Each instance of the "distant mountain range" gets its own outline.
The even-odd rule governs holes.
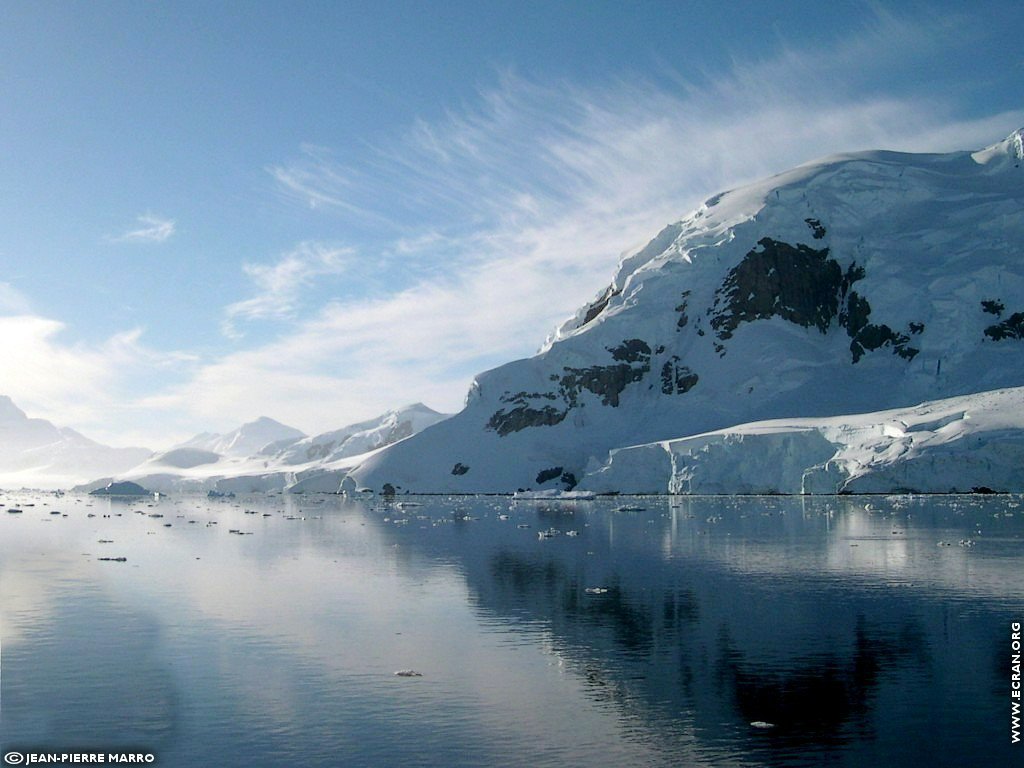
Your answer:
[[[21,487],[50,488],[65,487],[99,475],[115,474],[126,470],[148,458],[152,453],[146,448],[113,448],[91,440],[72,429],[58,427],[44,419],[30,418],[6,396],[0,396],[0,487]]]
[[[448,417],[418,403],[385,413],[376,418],[312,437],[267,417],[262,417],[225,434],[203,433],[164,452],[154,454],[139,464],[118,473],[115,478],[102,478],[75,489],[92,490],[105,485],[112,479],[135,482],[149,490],[164,492],[189,491],[250,492],[277,490],[336,492],[349,469],[370,454],[414,434]]]

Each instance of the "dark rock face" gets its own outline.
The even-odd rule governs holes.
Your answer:
[[[536,478],[536,483],[540,485],[557,478],[560,477],[563,471],[563,467],[559,466],[543,470],[539,472]]]
[[[998,300],[982,300],[981,305],[984,312],[998,316],[1000,317],[1005,308],[1003,303]]]
[[[621,291],[609,286],[600,298],[588,307],[587,311],[583,319],[577,327],[580,328],[587,324],[599,316],[607,306],[611,298],[618,295]]]
[[[1024,313],[1020,312],[1016,312],[1001,323],[987,327],[984,331],[984,335],[994,341],[1000,341],[1006,339],[1024,339]]]
[[[529,395],[525,393],[510,401],[517,405],[511,410],[502,409],[491,415],[486,428],[495,431],[502,437],[529,427],[544,426],[550,426],[560,423],[567,414],[567,410],[559,410],[549,405],[538,408],[534,408],[527,404],[528,399],[543,397],[548,393],[537,395]]]
[[[650,347],[647,343],[640,339],[629,339],[624,341],[619,346],[606,348],[612,355],[614,360],[632,363],[636,362],[645,363],[649,362],[651,351]]]
[[[541,470],[536,477],[535,481],[538,485],[542,485],[556,479],[562,483],[565,490],[571,490],[577,485],[577,478],[573,473],[563,470],[562,466]]]
[[[619,396],[628,384],[640,381],[650,369],[651,347],[641,339],[624,340],[620,346],[607,348],[614,360],[621,361],[617,365],[593,366],[586,368],[563,368],[565,374],[559,378],[559,390],[563,399],[570,407],[574,407],[582,390],[586,390],[601,397],[602,405],[614,407],[619,406]]]
[[[613,407],[619,406],[619,396],[629,384],[640,381],[650,369],[651,348],[645,341],[638,339],[627,339],[617,346],[607,348],[613,359],[620,362],[609,365],[600,365],[583,368],[563,367],[563,375],[552,374],[552,381],[559,383],[557,392],[530,393],[524,392],[503,394],[501,400],[515,406],[508,410],[502,408],[490,417],[486,427],[503,436],[529,427],[554,425],[563,421],[570,410],[577,406],[581,393],[586,390],[600,397],[602,405]],[[565,407],[559,408],[551,404],[535,405],[541,400],[559,402]]]
[[[699,377],[687,367],[678,364],[680,359],[677,355],[673,357],[663,365],[661,372],[661,390],[663,394],[685,394],[697,384]]]
[[[714,294],[712,306],[696,318],[695,336],[704,338],[704,315],[713,333],[713,350],[721,357],[728,352],[727,342],[742,324],[776,317],[826,335],[832,327],[843,328],[849,338],[852,364],[856,364],[866,353],[886,347],[905,360],[912,360],[920,351],[910,345],[911,336],[924,333],[925,324],[911,322],[905,332],[871,321],[872,308],[867,298],[852,287],[866,276],[865,269],[855,262],[844,268],[827,247],[817,248],[764,237],[730,270]],[[507,393],[499,399],[509,405],[493,414],[485,427],[503,436],[531,427],[552,426],[561,423],[572,409],[578,407],[585,392],[595,395],[603,406],[617,408],[627,387],[647,379],[654,365],[657,378],[648,384],[665,395],[684,395],[698,384],[700,377],[676,355],[667,354],[665,344],[653,345],[634,337],[607,349],[612,361],[585,367],[563,367],[561,373],[551,373],[552,391]],[[986,330],[991,339],[1024,338],[1024,312]],[[690,289],[679,292],[680,303],[674,307],[677,333],[691,325]],[[580,326],[596,318],[618,292],[610,286],[598,301],[589,307]],[[827,233],[824,225],[818,218],[806,218],[812,238],[822,240]],[[984,309],[995,314],[1002,311],[1001,303],[983,302]]]
[[[872,351],[888,345],[892,347],[894,353],[910,361],[920,351],[909,346],[910,338],[905,334],[895,332],[887,325],[878,325],[869,323],[868,318],[871,312],[870,303],[855,291],[851,291],[849,295],[844,313],[840,315],[839,322],[846,330],[852,340],[850,347],[853,358],[853,363],[857,363],[866,351]],[[923,324],[911,324],[913,333],[913,327],[919,327],[923,332]]]
[[[762,238],[755,249],[750,250],[742,261],[730,270],[722,286],[716,291],[714,305],[709,311],[710,324],[720,340],[728,340],[741,323],[778,317],[805,327],[814,326],[824,334],[838,312],[841,299],[848,285],[839,263],[829,257],[829,248],[816,250],[802,244],[795,246],[768,238]]]
[[[565,373],[560,379],[560,390],[570,407],[576,407],[581,391],[585,390],[601,397],[601,404],[617,408],[619,404],[619,396],[628,384],[640,381],[649,369],[647,365],[635,368],[628,364],[607,366],[593,366],[586,368],[564,368]]]
[[[685,328],[688,324],[689,320],[687,313],[688,303],[688,298],[691,292],[689,290],[681,292],[681,303],[675,307],[675,311],[681,313],[677,321],[677,329]]]
[[[812,237],[815,239],[823,239],[826,233],[826,229],[822,224],[820,220],[816,218],[805,218],[804,220],[812,232]]]
[[[895,354],[909,361],[920,351],[908,345],[911,340],[907,334],[895,331],[887,325],[869,323],[871,308],[867,299],[850,288],[865,276],[865,270],[855,263],[844,271],[836,260],[830,257],[828,248],[817,250],[802,244],[793,245],[763,237],[740,263],[729,272],[722,286],[716,291],[714,305],[709,311],[710,323],[720,340],[726,341],[742,323],[778,317],[804,327],[815,327],[824,335],[835,318],[851,339],[852,362],[857,363],[866,352],[889,346]],[[824,237],[824,229],[818,220],[806,220],[816,234],[820,230]],[[925,330],[922,324],[912,323],[911,332],[917,334]],[[724,355],[725,346],[717,345],[715,350]]]

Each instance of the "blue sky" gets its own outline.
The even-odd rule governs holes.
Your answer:
[[[549,331],[607,283],[619,257],[714,193],[832,152],[872,148],[935,151],[983,147],[1024,125],[1024,51],[1017,37],[1018,3],[718,2],[0,2],[0,389],[27,411],[107,442],[164,447],[201,430],[225,430],[264,414],[311,432],[328,430],[419,399],[440,410],[457,411],[474,373],[537,350]]]

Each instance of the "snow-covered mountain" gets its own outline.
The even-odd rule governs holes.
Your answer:
[[[366,453],[396,442],[419,432],[445,417],[420,402],[397,410],[392,410],[374,419],[358,423],[330,432],[296,441],[281,449],[278,458],[282,464],[292,465],[320,461],[328,463]]]
[[[584,485],[596,487],[614,449],[687,437],[768,419],[816,419],[886,410],[1024,384],[1024,132],[1020,131],[978,153],[912,154],[878,151],[834,156],[715,197],[622,260],[610,285],[555,332],[538,356],[505,365],[477,377],[463,412],[359,463],[346,485],[426,492],[488,492]],[[837,450],[845,444],[829,421],[799,426]],[[851,418],[850,424],[875,424],[884,432],[894,415]],[[661,466],[677,449],[642,452]],[[896,476],[877,486],[859,479],[855,487],[898,487]],[[814,490],[841,489],[817,478]],[[1016,407],[1012,396],[991,407]],[[611,464],[627,460],[621,451]],[[914,443],[902,437],[891,445]]]
[[[152,491],[204,490],[246,492],[288,489],[294,491],[336,491],[348,470],[370,453],[408,437],[448,417],[419,403],[382,414],[376,418],[316,436],[306,437],[302,432],[265,417],[246,424],[224,435],[203,433],[118,474],[116,480],[135,482]],[[82,489],[91,490],[95,483]]]
[[[146,448],[115,448],[97,443],[69,428],[61,428],[44,419],[30,418],[7,396],[0,396],[0,487],[17,487],[54,488],[67,487],[101,475],[120,472],[137,464],[152,453]]]
[[[245,457],[253,455],[272,445],[285,446],[306,437],[305,433],[267,417],[260,417],[254,421],[249,422],[226,434],[202,433],[174,447],[176,449],[191,449],[210,452],[229,457]]]

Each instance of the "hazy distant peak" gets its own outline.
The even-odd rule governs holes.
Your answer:
[[[0,395],[0,423],[22,421],[27,419],[26,413],[16,406],[9,396]]]

